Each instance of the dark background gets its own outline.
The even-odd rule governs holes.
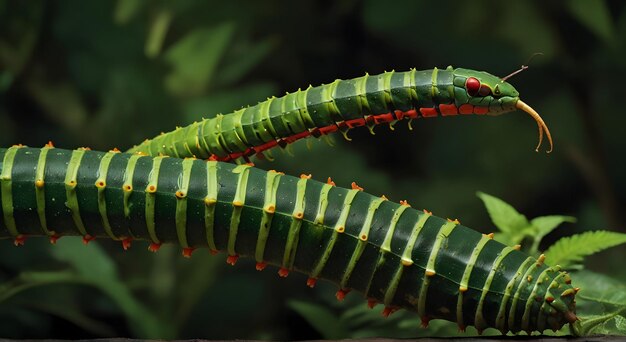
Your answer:
[[[460,219],[463,224],[487,233],[495,229],[475,192],[480,190],[505,199],[528,217],[561,213],[579,218],[577,224],[566,224],[547,237],[543,249],[561,236],[592,229],[626,231],[621,215],[626,206],[625,115],[622,102],[626,99],[626,4],[622,1],[495,1],[413,1],[348,0],[328,1],[141,1],[14,1],[0,0],[0,147],[20,143],[40,147],[50,140],[62,148],[125,149],[161,132],[299,88],[385,71],[453,66],[483,70],[503,77],[518,68],[536,51],[544,54],[531,60],[530,69],[512,79],[522,98],[543,116],[555,139],[553,154],[535,153],[537,129],[532,119],[520,111],[497,117],[457,117],[415,121],[411,132],[400,122],[394,130],[379,126],[374,137],[365,129],[350,131],[351,143],[334,136],[334,148],[320,141],[298,142],[292,156],[276,150],[276,162],[257,162],[257,167],[278,169],[290,174],[310,173],[320,181],[331,175],[338,185],[347,186],[354,180],[372,194],[384,194],[392,200],[407,199],[416,208],[426,208],[440,216]],[[0,296],[0,337],[39,337],[80,338],[115,336],[176,338],[237,338],[290,339],[328,337],[396,336],[405,337],[439,333],[438,323],[429,331],[418,329],[414,314],[404,314],[387,321],[362,314],[363,301],[353,294],[347,303],[333,304],[333,286],[307,289],[303,275],[279,280],[273,270],[257,274],[251,262],[226,269],[223,255],[212,258],[197,252],[191,260],[183,260],[174,246],[154,256],[140,246],[123,254],[118,244],[102,241],[88,248],[71,241],[64,243],[68,252],[59,252],[44,241],[31,241],[21,249],[14,248],[9,241],[0,241],[0,283],[35,272],[54,278],[8,299]],[[585,267],[626,280],[623,247],[593,257]],[[58,275],[69,269],[80,269],[81,275],[101,277],[97,285],[69,285]],[[306,322],[298,312],[322,310],[318,317],[339,317],[335,322]],[[457,330],[441,324],[444,333]]]

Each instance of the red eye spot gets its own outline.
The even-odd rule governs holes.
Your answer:
[[[478,94],[480,87],[480,81],[474,77],[470,77],[466,80],[466,84],[465,84],[467,91],[470,96],[475,96]]]
[[[481,96],[486,96],[491,95],[491,90],[488,86],[484,85],[481,85],[479,89],[478,94]]]

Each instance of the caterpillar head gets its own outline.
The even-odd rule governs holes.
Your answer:
[[[552,151],[553,146],[551,134],[546,124],[537,112],[529,106],[519,99],[519,93],[506,79],[514,74],[512,74],[504,78],[498,77],[485,72],[466,69],[455,69],[454,74],[454,87],[456,106],[471,105],[475,114],[480,114],[499,115],[508,112],[514,111],[518,109],[528,113],[536,121],[539,131],[539,142],[536,148],[537,152],[543,140],[543,134],[545,133],[550,145],[548,153]],[[524,70],[523,66],[520,70]]]

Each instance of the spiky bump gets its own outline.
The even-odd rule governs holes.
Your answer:
[[[182,249],[182,256],[186,258],[190,258],[195,249],[196,248],[187,247]]]
[[[354,190],[362,191],[365,189],[361,187],[355,182],[352,182],[351,184],[351,188]]]
[[[281,267],[278,272],[278,275],[283,278],[286,278],[289,274],[289,270],[287,268]]]
[[[235,265],[239,257],[239,255],[229,255],[226,260],[227,263],[233,266]]]
[[[49,236],[49,240],[51,244],[55,245],[57,243],[58,239],[60,239],[61,236],[57,235],[58,234],[53,234]]]
[[[395,307],[387,306],[383,309],[382,314],[382,316],[386,318],[388,317],[395,312],[399,310],[399,308]]]
[[[95,238],[95,237],[88,234],[87,234],[82,238],[83,244],[87,245],[90,242],[96,239]]]
[[[131,246],[133,238],[125,238],[123,239],[122,240],[122,246],[124,250],[128,250]]]
[[[161,243],[152,243],[148,246],[148,250],[153,253],[158,251],[160,249],[161,245]]]
[[[309,277],[307,280],[307,286],[311,288],[315,287],[317,280],[317,278]]]
[[[348,289],[341,289],[336,292],[336,297],[338,301],[342,301],[346,298],[344,297],[351,291]]]
[[[265,262],[257,262],[255,266],[257,271],[261,271],[265,269],[267,265],[267,263]]]
[[[21,234],[19,235],[17,235],[14,240],[14,245],[17,246],[23,246],[25,242],[26,238],[27,237]]]

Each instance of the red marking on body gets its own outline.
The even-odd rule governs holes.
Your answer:
[[[443,117],[444,116],[457,115],[458,113],[458,108],[453,104],[440,104],[439,107],[439,109]]]
[[[445,116],[459,114],[469,114],[474,113],[479,114],[483,114],[487,112],[486,108],[480,109],[469,104],[465,104],[458,108],[453,104],[440,104],[437,109],[433,107],[427,108],[412,109],[405,111],[398,110],[388,113],[369,115],[363,118],[359,118],[348,120],[322,127],[317,127],[297,133],[292,135],[267,142],[260,145],[248,148],[242,152],[234,152],[224,156],[220,156],[213,154],[207,159],[214,161],[231,161],[240,158],[244,158],[248,161],[247,157],[254,155],[262,159],[265,157],[260,153],[278,146],[285,148],[290,144],[307,137],[312,136],[317,138],[340,130],[344,133],[349,130],[356,127],[378,125],[386,123],[390,123],[407,118],[410,119],[417,119],[420,115],[423,117],[435,117],[441,114]]]
[[[398,308],[394,307],[386,306],[383,311],[382,314],[382,316],[386,318],[388,317],[395,312],[398,311]]]
[[[148,250],[153,253],[158,251],[160,249],[161,245],[161,243],[152,243],[148,246]]]
[[[331,177],[328,177],[327,181],[327,185],[328,184],[332,186],[336,186],[335,182],[333,181],[332,181]]]
[[[311,288],[315,287],[317,280],[316,278],[310,277],[307,280],[307,286]]]
[[[49,239],[50,243],[54,245],[57,243],[58,239],[60,239],[61,236],[54,234],[49,237]]]
[[[226,260],[227,263],[233,266],[235,265],[239,257],[238,255],[229,255]]]
[[[365,190],[356,183],[357,182],[352,182],[351,184],[351,188],[354,190],[362,191]]]
[[[23,246],[25,242],[26,238],[27,237],[21,234],[19,235],[17,235],[14,240],[14,245],[17,246]]]
[[[243,156],[244,156],[244,152],[234,152],[236,153],[232,153],[225,157],[221,157],[227,159],[223,159],[223,161],[232,160],[239,158]]]
[[[258,153],[263,151],[274,147],[278,144],[277,141],[273,140],[256,147],[254,147],[254,150]]]
[[[335,295],[338,301],[342,301],[346,298],[344,297],[351,291],[348,289],[341,289],[337,291]]]
[[[388,123],[396,120],[393,114],[391,113],[385,113],[387,114],[382,114],[374,115],[373,117],[375,124]]]
[[[328,125],[330,126],[323,127],[319,129],[319,130],[322,135],[326,135],[330,133],[336,132],[339,128],[338,126],[334,125]]]
[[[486,107],[475,106],[474,109],[474,113],[478,115],[483,115],[488,113],[490,108]]]
[[[122,246],[124,250],[128,250],[131,246],[131,244],[133,239],[131,238],[126,238],[122,240]]]
[[[418,113],[417,112],[415,109],[412,109],[405,112],[399,110],[395,110],[394,113],[396,117],[397,120],[399,121],[405,118],[414,119],[415,119],[418,117]]]
[[[378,303],[378,301],[376,299],[370,298],[367,301],[367,305],[369,309],[373,309]]]
[[[460,114],[473,114],[474,112],[474,106],[470,104],[462,104],[458,109]]]
[[[267,263],[265,262],[257,262],[255,266],[255,267],[257,271],[261,271],[265,269],[267,265]]]
[[[49,142],[45,144],[44,147],[50,148],[54,148],[54,145],[52,141],[47,141]]]
[[[352,128],[364,126],[366,125],[366,122],[364,118],[359,118],[361,119],[354,119],[346,121],[345,122],[346,125],[350,128]]]
[[[419,110],[423,117],[427,117],[425,118],[432,117],[436,117],[438,114],[437,110],[434,108],[420,108]]]
[[[466,326],[464,325],[458,325],[458,331],[463,333],[466,332]]]
[[[466,81],[465,86],[467,91],[470,96],[475,96],[478,94],[480,87],[480,81],[477,79],[473,77],[469,77]]]
[[[421,325],[423,328],[427,328],[431,319],[427,316],[423,316],[422,318],[421,316]]]
[[[195,249],[196,248],[186,247],[188,248],[183,248],[182,252],[182,256],[186,258],[190,258]]]
[[[281,267],[278,272],[278,275],[283,278],[286,278],[289,274],[290,271],[288,269],[284,268]]]
[[[96,238],[88,234],[86,234],[86,235],[82,237],[84,238],[82,240],[85,245],[87,245],[87,244],[95,239]]]
[[[284,137],[286,138],[282,139],[288,143],[292,143],[298,140],[306,137],[310,135],[311,134],[310,131],[306,130],[305,131],[298,133],[288,137]]]

